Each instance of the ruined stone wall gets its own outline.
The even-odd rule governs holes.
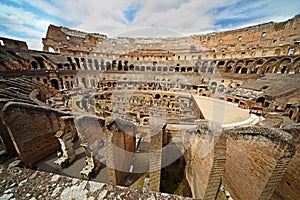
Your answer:
[[[251,128],[247,128],[229,131],[225,132],[228,134],[227,142],[226,157],[225,170],[223,176],[223,184],[229,191],[233,199],[270,199],[282,177],[287,166],[295,151],[295,147],[291,138],[291,135],[282,131],[255,127]]]
[[[23,103],[7,103],[2,110],[1,116],[2,118],[2,122],[6,127],[9,134],[16,150],[20,158],[26,166],[33,164],[59,149],[59,144],[57,140],[54,135],[59,129],[59,117],[67,114],[58,111],[46,108]]]
[[[204,35],[186,37],[170,38],[163,39],[161,38],[123,38],[111,39],[101,35],[91,34],[52,25],[48,26],[48,31],[46,36],[43,40],[45,50],[47,51],[48,47],[52,47],[56,52],[61,52],[65,54],[76,56],[98,57],[114,59],[122,58],[130,60],[191,60],[200,58],[206,60],[213,60],[223,58],[227,59],[232,58],[246,58],[270,56],[277,56],[290,54],[299,54],[299,49],[297,45],[299,42],[299,15],[287,21],[276,23],[272,22],[225,32],[215,33],[211,33]],[[107,54],[108,49],[110,53]]]
[[[95,106],[96,112],[99,117],[104,118],[113,114],[117,115],[124,118],[129,119],[132,121],[145,126],[149,125],[150,114],[149,113],[151,107],[159,107],[165,111],[165,118],[168,120],[173,120],[182,121],[196,118],[195,117],[193,111],[191,100],[191,96],[180,93],[175,93],[159,91],[152,92],[148,90],[147,91],[141,90],[135,91],[134,87],[132,89],[126,87],[119,91],[100,92],[95,95]]]
[[[190,186],[192,192],[193,198],[208,199],[215,199],[217,194],[218,189],[220,184],[225,162],[226,148],[226,140],[222,132],[221,126],[216,124],[210,126],[208,123],[202,122],[183,133],[183,140],[187,146],[187,151],[185,155],[185,159],[187,160],[185,172],[187,180]]]
[[[6,38],[0,37],[0,41],[4,42],[3,43],[3,46],[10,49],[17,49],[27,51],[28,49],[28,47],[26,43],[27,42],[15,40]]]
[[[108,140],[106,146],[106,156],[109,176],[109,180],[110,184],[125,185],[125,179],[130,170],[131,165],[133,157],[133,152],[135,152],[135,143],[136,129],[133,123],[119,119],[107,118],[105,126],[106,134]]]
[[[25,199],[33,198],[40,199],[111,199],[155,199],[160,200],[175,199],[173,200],[192,199],[169,194],[150,191],[145,192],[135,189],[118,186],[114,186],[97,182],[73,178],[59,175],[51,173],[35,171],[21,168],[8,169],[1,165],[0,166],[0,177],[1,181],[0,194],[0,199],[10,199],[8,198]]]
[[[278,200],[284,199],[286,200],[291,199],[295,199],[295,200],[300,198],[300,190],[299,192],[300,184],[300,175],[299,177],[300,171],[300,167],[299,169],[300,163],[300,143],[299,127],[297,128],[290,128],[284,129],[285,131],[290,133],[292,135],[296,145],[296,151],[295,155],[288,164],[283,176],[280,182],[277,186],[275,191],[271,199]]]

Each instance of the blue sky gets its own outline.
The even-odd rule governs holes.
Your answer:
[[[0,36],[21,40],[25,40],[28,44],[30,49],[42,50],[42,38],[46,36],[47,27],[51,24],[68,27],[89,32],[96,32],[108,35],[109,37],[124,36],[178,36],[205,33],[217,31],[221,31],[243,27],[271,21],[277,22],[287,20],[300,13],[300,0],[294,0],[283,1],[275,0],[126,0],[109,0],[111,1],[98,0],[0,0]],[[155,28],[160,31],[149,31],[149,28]]]

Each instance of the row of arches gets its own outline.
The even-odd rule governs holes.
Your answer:
[[[244,61],[244,60],[222,62],[222,63],[218,65],[224,67],[224,72],[227,73],[248,74],[252,73],[253,74],[278,73],[280,74],[287,73],[299,73],[300,67],[300,57],[298,57],[294,59],[287,57],[279,59],[280,58],[273,58],[266,60],[267,59],[249,60]]]
[[[300,57],[294,57],[272,58],[266,59],[262,58],[258,59],[236,60],[203,61],[197,61],[193,66],[192,62],[190,66],[181,66],[179,63],[174,66],[161,66],[154,62],[152,66],[147,65],[138,65],[130,63],[127,61],[116,60],[110,61],[106,61],[102,59],[90,59],[73,57],[67,57],[68,63],[63,63],[57,64],[57,70],[90,70],[113,71],[121,71],[162,72],[176,72],[199,73],[207,73],[212,74],[219,70],[225,73],[247,74],[284,73],[299,73],[300,67]],[[38,61],[34,60],[31,61],[30,64],[32,70],[43,69],[55,69],[52,64],[45,64],[45,59],[38,59]]]

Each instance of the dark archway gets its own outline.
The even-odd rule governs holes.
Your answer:
[[[38,67],[36,62],[34,61],[32,61],[31,64],[31,68],[32,70],[36,70]]]
[[[49,82],[51,82],[51,86],[57,90],[59,89],[59,87],[58,80],[54,79],[50,79],[52,80]]]
[[[241,66],[238,66],[235,71],[235,73],[239,73],[241,69]]]
[[[247,71],[248,69],[244,67],[243,69],[242,67],[241,74],[247,74]]]

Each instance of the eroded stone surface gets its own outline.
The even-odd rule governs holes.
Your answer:
[[[71,178],[50,173],[42,172],[21,168],[6,169],[3,165],[0,165],[0,169],[2,172],[0,175],[0,180],[2,180],[0,190],[0,199],[8,199],[12,198],[19,199],[50,199],[48,200],[57,199],[91,199],[142,199],[191,199],[173,195],[154,192],[145,192],[130,188],[109,185],[101,183]],[[24,180],[28,180],[25,183]]]

